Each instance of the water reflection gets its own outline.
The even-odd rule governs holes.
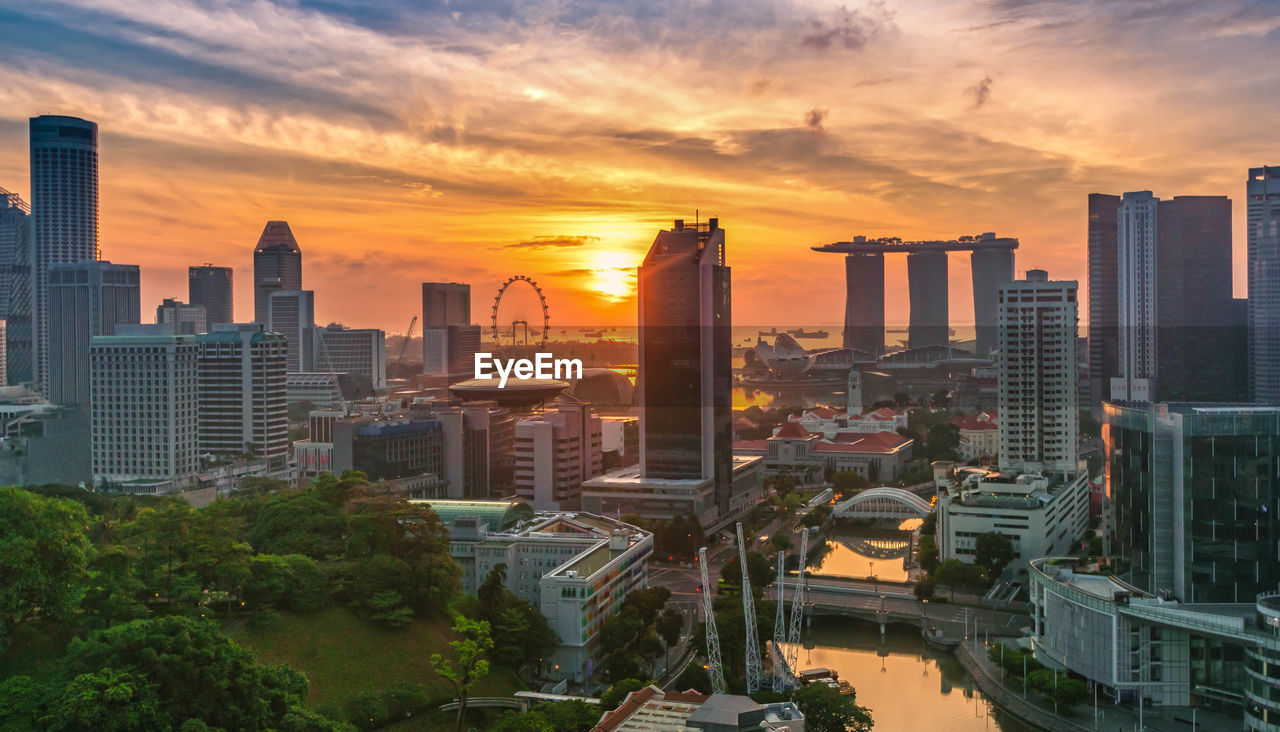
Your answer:
[[[902,582],[908,579],[906,561],[909,552],[911,535],[909,531],[837,528],[826,538],[824,546],[815,553],[808,563],[811,575],[817,577],[832,577],[865,579],[874,576],[881,580]]]
[[[839,407],[844,405],[846,396],[843,385],[818,385],[786,390],[764,389],[753,387],[734,387],[732,391],[732,409],[741,410],[756,405],[762,409],[799,407],[810,408],[818,406],[833,405]]]
[[[1013,719],[987,702],[975,688],[953,656],[928,649],[916,629],[903,626],[890,626],[885,636],[881,637],[875,624],[841,618],[817,618],[804,633],[799,656],[799,669],[822,667],[834,670],[855,688],[858,703],[871,709],[877,732],[928,730],[932,732],[968,732],[980,730],[1001,730],[1005,732],[1029,732],[1032,728]]]

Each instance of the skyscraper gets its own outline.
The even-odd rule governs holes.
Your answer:
[[[725,264],[725,234],[714,217],[704,224],[689,225],[678,219],[672,229],[659,232],[638,272],[639,346],[638,392],[641,409],[641,466],[643,477],[713,479],[713,499],[720,514],[728,513],[732,481],[730,268]]]
[[[845,257],[846,279],[846,305],[842,346],[877,357],[884,353],[885,330],[884,295],[884,254],[879,252],[869,253],[851,253]]]
[[[275,290],[297,291],[302,289],[302,255],[298,244],[286,221],[268,221],[258,241],[254,253],[255,322],[267,325],[270,294]]]
[[[222,267],[209,264],[189,267],[189,291],[188,300],[191,305],[201,305],[205,308],[207,324],[234,322],[233,305],[233,270],[229,267]]]
[[[71,264],[55,264],[48,273],[49,354],[50,358],[46,394],[52,403],[68,405],[86,404],[90,398],[90,349],[93,337],[114,335],[118,325],[140,324],[140,274],[138,265],[126,265],[96,260],[87,260]]]
[[[192,335],[173,335],[166,326],[156,325],[121,326],[116,335],[96,335],[89,350],[89,367],[92,372],[91,418],[92,422],[92,465],[95,478],[138,493],[163,493],[182,488],[199,470],[196,373],[197,347]]]
[[[267,329],[285,336],[288,342],[287,361],[287,373],[314,372],[315,336],[314,311],[314,295],[313,291],[277,290],[269,293],[268,304]]]
[[[1118,213],[1121,201],[1120,196],[1093,193],[1088,196],[1087,244],[1088,250],[1089,318],[1088,334],[1089,398],[1097,419],[1101,417],[1100,405],[1111,398],[1111,378],[1118,373],[1119,358],[1117,257]]]
[[[1149,191],[1125,193],[1117,213],[1117,281],[1118,368],[1111,381],[1110,394],[1115,401],[1149,401],[1155,397],[1157,296],[1156,291],[1156,262],[1158,199]]]
[[[975,325],[975,352],[978,357],[987,359],[998,344],[999,287],[1014,280],[1014,250],[1010,248],[976,248],[970,253]],[[983,241],[988,241],[987,236],[994,240],[994,234],[983,234]]]
[[[34,377],[41,388],[48,390],[50,362],[48,280],[50,267],[56,264],[99,259],[99,177],[96,123],[74,117],[40,116],[29,120],[30,148],[32,237],[32,264]]]
[[[539,510],[580,510],[582,483],[603,473],[602,422],[587,403],[563,400],[554,412],[550,410],[518,420],[515,429],[515,488],[517,494]]]
[[[315,329],[315,371],[323,373],[352,373],[368,376],[374,389],[386,388],[386,363],[385,332],[377,329],[349,329],[335,322],[325,327]]]
[[[33,381],[32,307],[32,280],[31,219],[29,206],[16,194],[0,189],[0,276],[3,280],[5,292],[3,301],[6,324],[5,343],[7,384],[21,384]]]
[[[470,296],[470,285],[459,283],[429,283],[422,283],[422,318],[423,362],[422,373],[435,376],[446,376],[457,371],[459,366],[470,368],[469,359],[473,357],[475,349],[463,354],[464,346],[474,341],[477,348],[479,344],[471,325]]]
[[[909,291],[910,303],[908,345],[912,349],[935,345],[948,345],[949,339],[948,261],[946,251],[914,252],[907,255],[908,276],[912,284],[920,283],[924,286],[912,286]]]
[[[1001,286],[999,290],[999,370],[998,403],[999,461],[1001,468],[1017,471],[1051,471],[1074,472],[1078,470],[1077,444],[1079,431],[1076,337],[1078,320],[1077,283],[1073,281],[1050,281],[1044,270],[1029,270],[1025,279]]]
[[[1247,241],[1250,399],[1261,404],[1280,406],[1280,166],[1264,166],[1250,169],[1247,184]]]
[[[180,334],[195,334],[207,331],[207,313],[203,305],[188,304],[172,298],[165,298],[157,308],[155,323],[160,324],[173,324],[174,332]]]
[[[286,397],[286,360],[288,344],[283,335],[265,331],[260,324],[214,324],[209,332],[195,336],[199,347],[198,371],[200,452],[236,456],[247,454],[266,459],[274,465],[283,465],[288,453],[288,419]]]

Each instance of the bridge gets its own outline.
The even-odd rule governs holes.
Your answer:
[[[808,580],[806,584],[807,601],[805,611],[808,615],[852,617],[874,622],[882,621],[891,624],[926,625],[941,629],[952,639],[975,633],[989,633],[993,636],[1019,636],[1022,628],[1032,622],[1026,614],[983,608],[968,607],[939,602],[927,603],[916,598],[912,592],[898,587],[881,587],[878,591],[864,585],[858,585]],[[793,592],[794,580],[787,579],[781,588],[787,593]],[[777,594],[777,583],[773,583],[773,593]]]
[[[868,489],[836,505],[832,515],[838,518],[874,518],[895,519],[924,518],[935,509],[930,503],[917,495],[904,489],[884,486]]]

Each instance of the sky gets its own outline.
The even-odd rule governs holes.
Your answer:
[[[1236,296],[1244,296],[1243,196],[1247,167],[1280,163],[1275,131],[1280,105],[1280,4],[1258,0],[985,0],[842,3],[790,0],[601,0],[355,1],[0,0],[0,187],[28,196],[27,117],[67,113],[100,123],[102,258],[142,266],[144,321],[162,297],[186,298],[186,266],[206,262],[235,267],[237,316],[252,318],[251,253],[266,220],[287,219],[304,253],[304,286],[316,292],[317,320],[403,332],[420,305],[420,281],[470,282],[475,322],[487,321],[492,296],[507,277],[522,273],[541,284],[557,324],[634,325],[634,270],[658,230],[677,218],[719,216],[732,269],[735,324],[831,325],[842,321],[843,263],[808,247],[857,235],[941,238],[991,231],[1021,239],[1016,271],[1039,267],[1086,289],[1086,194],[1152,189],[1156,195],[1228,195],[1234,202]],[[953,324],[973,319],[967,256],[951,255],[950,299]],[[887,263],[887,320],[907,319],[905,261]]]

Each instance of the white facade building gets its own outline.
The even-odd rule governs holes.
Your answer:
[[[999,336],[1000,358],[998,391],[999,459],[1003,469],[1019,471],[1077,471],[1079,427],[1077,361],[1077,283],[1073,281],[1050,281],[1044,270],[1029,270],[1025,279],[1001,285],[999,292]]]
[[[352,373],[367,376],[376,390],[385,389],[387,367],[384,331],[377,329],[350,329],[335,323],[323,328],[316,328],[314,338],[316,352],[314,361],[317,372]]]
[[[965,469],[961,483],[949,482],[939,497],[937,508],[937,540],[941,559],[956,559],[974,564],[977,537],[987,533],[1000,533],[1010,538],[1016,556],[1010,567],[1015,570],[1026,569],[1030,560],[1041,557],[1068,553],[1089,528],[1089,481],[1084,473],[1008,474]]]
[[[190,304],[171,298],[165,298],[157,308],[155,323],[160,324],[170,324],[174,326],[174,332],[180,334],[193,334],[202,333],[208,331],[206,309],[204,305]]]
[[[579,684],[589,679],[599,658],[593,657],[593,647],[603,623],[618,612],[627,593],[647,586],[647,563],[654,547],[652,534],[620,521],[585,513],[533,513],[528,505],[519,501],[423,501],[437,513],[450,531],[450,552],[462,570],[463,591],[473,593],[499,564],[507,566],[505,586],[521,599],[538,608],[561,639],[561,644],[550,659],[544,659],[544,671],[554,678],[564,678]]]
[[[539,510],[576,510],[581,504],[582,483],[603,473],[602,422],[587,403],[561,402],[556,409],[522,419],[515,424],[515,493]]]
[[[1117,257],[1119,356],[1119,375],[1112,378],[1111,397],[1112,401],[1149,401],[1154,397],[1157,368],[1156,328],[1157,324],[1156,259],[1158,236],[1157,225],[1159,200],[1149,191],[1124,193],[1117,215],[1118,221]]]
[[[199,349],[193,336],[166,334],[163,326],[118,326],[116,335],[94,337],[90,349],[91,418],[92,430],[92,465],[95,479],[130,492],[163,493],[185,487],[199,470],[197,406],[197,365]]]

